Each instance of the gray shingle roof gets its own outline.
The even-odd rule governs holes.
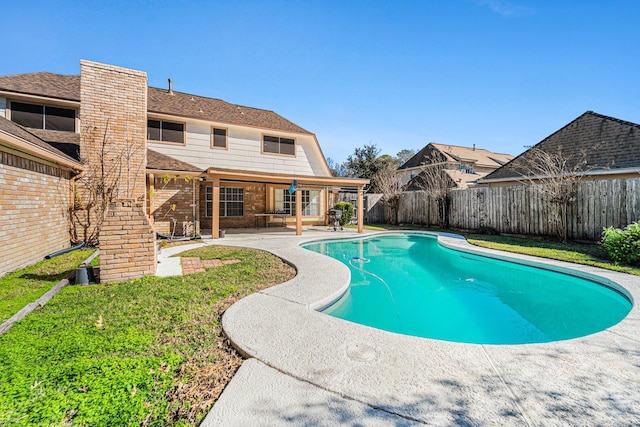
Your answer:
[[[513,155],[498,153],[494,153],[486,149],[465,147],[435,143],[431,142],[426,146],[404,164],[398,168],[399,170],[419,167],[426,163],[430,163],[436,158],[440,161],[446,161],[448,160],[456,162],[465,161],[472,161],[478,166],[490,167],[497,168],[512,159]]]
[[[578,167],[578,170],[587,171],[633,168],[640,167],[640,125],[599,114],[588,110],[583,114],[562,128],[546,138],[508,163],[486,176],[481,180],[517,178],[527,175],[527,167],[536,149],[552,154],[560,154],[568,160],[567,167],[571,170],[582,161],[586,162],[584,166]]]
[[[177,92],[170,94],[164,89],[148,87],[148,111],[158,113],[214,121],[231,124],[244,125],[288,132],[312,134],[306,130],[272,111],[232,104],[222,100]],[[0,76],[0,90],[32,95],[36,95],[75,101],[80,101],[80,75],[63,75],[46,72],[34,73]]]
[[[147,169],[181,172],[204,172],[202,169],[185,162],[176,159],[169,156],[147,148]]]
[[[148,92],[148,111],[151,112],[168,114],[232,124],[245,125],[289,132],[310,134],[311,133],[272,111],[235,105],[219,99],[209,98],[174,91],[171,95],[167,90],[149,87]]]
[[[62,151],[49,144],[39,137],[21,126],[0,116],[0,130],[19,138],[51,153],[64,158],[67,160],[78,163],[77,159],[76,159]]]
[[[0,76],[0,89],[23,94],[36,95],[75,101],[80,101],[80,75],[64,75],[45,72],[35,72],[37,73],[20,74]]]

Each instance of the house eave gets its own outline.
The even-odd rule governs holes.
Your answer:
[[[596,176],[624,175],[629,174],[640,174],[640,167],[635,168],[623,168],[617,169],[595,170],[579,172],[574,175],[581,177]],[[537,176],[519,176],[500,178],[495,178],[487,179],[483,178],[478,180],[478,184],[512,182],[519,182],[531,180],[536,180],[552,178],[552,176],[548,175],[543,176],[539,175]]]
[[[299,185],[317,185],[341,187],[363,187],[369,184],[370,180],[366,179],[352,178],[312,176],[306,175],[289,174],[249,171],[233,170],[214,168],[209,168],[206,172],[206,176],[214,176],[223,180],[269,183],[272,184],[291,184],[295,179]]]
[[[2,130],[0,130],[0,145],[5,145],[13,149],[26,154],[49,161],[72,170],[78,172],[84,169],[80,163],[74,161],[35,145],[23,139]]]

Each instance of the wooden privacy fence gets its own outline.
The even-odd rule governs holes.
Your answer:
[[[539,235],[556,235],[556,226],[555,207],[532,188],[526,185],[499,187],[482,187],[452,191],[448,211],[449,227],[472,230],[488,227],[501,233]],[[631,178],[579,182],[576,200],[569,206],[567,227],[569,239],[600,240],[603,227],[623,228],[630,223],[640,220],[640,178]],[[408,224],[441,225],[441,220],[438,215],[438,205],[430,196],[421,191],[403,193],[400,198],[398,210],[398,222]]]

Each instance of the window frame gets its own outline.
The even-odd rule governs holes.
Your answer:
[[[220,218],[245,218],[245,187],[221,186],[220,189],[219,203],[218,210]],[[205,218],[211,218],[213,215],[213,186],[207,185],[205,188]],[[238,203],[242,203],[242,215],[227,215],[227,211],[228,203]],[[226,193],[228,189],[241,190],[242,199],[241,201],[235,200],[229,200],[225,199],[230,195]],[[220,211],[224,205],[224,216]]]
[[[283,136],[275,136],[277,135],[263,133],[261,137],[261,154],[270,155],[282,156],[289,157],[297,157],[297,139],[295,138]],[[278,139],[279,152],[265,151],[265,137],[276,138]],[[280,140],[285,139],[293,141],[293,154],[282,153],[280,148],[282,144]]]
[[[474,174],[474,165],[470,163],[461,162],[459,168],[460,171],[464,174]]]
[[[69,108],[68,106],[48,104],[42,104],[19,100],[8,99],[8,107],[9,115],[8,119],[13,122],[21,126],[32,129],[46,130],[60,132],[77,133],[78,123],[77,124],[78,116],[78,110],[75,108]],[[46,127],[47,119],[47,108],[62,110],[73,112],[73,130],[67,130],[51,129]],[[14,104],[20,104],[34,107],[38,107],[42,110],[39,114],[41,119],[41,123],[39,127],[35,127],[24,125],[15,121],[14,118]],[[67,119],[71,119],[71,117],[64,117]]]
[[[217,126],[211,126],[210,137],[210,148],[220,150],[228,150],[229,148],[229,132],[228,128],[221,127]],[[225,145],[224,147],[216,146],[214,145],[215,137],[215,133],[214,135],[215,130],[224,130],[225,132]]]
[[[321,217],[322,199],[322,190],[312,189],[300,189],[302,206],[302,217],[315,218]],[[295,193],[289,193],[288,188],[276,187],[274,190],[274,209],[277,211],[282,211],[291,216],[296,217],[296,206]],[[317,213],[311,213],[305,214],[305,210],[310,210],[308,209],[313,206],[317,206]],[[277,205],[280,201],[278,199],[278,192],[282,191],[283,196],[282,203],[282,208]],[[312,193],[317,192],[317,201],[313,203]],[[288,205],[288,210],[284,207]]]
[[[186,132],[187,126],[186,122],[170,120],[166,120],[161,118],[147,117],[146,133],[148,142],[155,143],[166,144],[180,146],[186,146]],[[165,122],[174,124],[178,124],[183,126],[182,135],[183,133],[183,142],[166,141],[153,139],[149,139],[149,121],[156,121],[160,122],[160,138],[162,138],[162,123]]]

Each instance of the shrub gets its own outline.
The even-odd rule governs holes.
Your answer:
[[[342,226],[346,225],[350,223],[354,213],[354,206],[349,202],[339,202],[334,205],[334,209],[342,210],[342,216],[339,221],[340,225]]]
[[[603,229],[602,245],[610,259],[617,264],[640,265],[640,223],[636,222],[629,225],[623,230],[611,227]]]

